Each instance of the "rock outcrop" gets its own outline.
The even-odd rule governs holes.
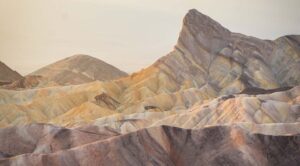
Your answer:
[[[95,102],[99,105],[103,107],[106,107],[113,110],[114,109],[116,109],[120,104],[119,102],[110,96],[105,93],[101,93],[100,95],[95,96]]]

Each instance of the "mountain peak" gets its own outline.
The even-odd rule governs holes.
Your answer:
[[[196,9],[190,9],[187,14],[186,14],[184,18],[185,18],[200,17],[208,19],[209,17],[204,14],[200,12]]]
[[[195,9],[190,9],[186,15],[185,16],[183,20],[183,25],[186,26],[199,26],[203,29],[197,29],[199,30],[208,29],[213,27],[217,27],[216,28],[228,31],[227,29],[223,27],[223,26],[213,19],[206,15],[202,13]]]
[[[78,60],[76,59],[80,60],[81,58],[81,60],[84,59],[91,59],[92,60],[93,59],[99,61],[103,61],[99,59],[89,55],[83,54],[77,54],[70,56],[64,59],[67,60]]]
[[[231,32],[220,24],[211,18],[201,13],[195,9],[191,9],[185,16],[183,20],[183,24],[178,41],[178,45],[182,45],[184,46],[198,44],[210,51],[215,51],[223,47],[227,40],[230,36]]]
[[[70,58],[84,58],[82,57],[87,58],[95,58],[89,55],[83,54],[76,54],[69,57]]]
[[[103,81],[116,79],[120,77],[127,76],[127,73],[126,73],[111,65],[97,58],[88,55],[82,54],[77,54],[58,61],[36,71],[30,75],[40,75],[50,80],[63,85],[74,84],[79,84],[93,81],[98,80]]]

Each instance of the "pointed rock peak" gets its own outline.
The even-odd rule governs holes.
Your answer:
[[[201,26],[206,26],[208,28],[212,26],[218,26],[225,29],[223,26],[208,16],[204,14],[201,13],[195,9],[191,9],[185,16],[183,20],[183,24],[186,26],[194,26],[192,25]]]
[[[178,48],[182,46],[186,47],[190,52],[192,52],[196,50],[194,48],[198,47],[202,47],[211,52],[218,52],[223,47],[227,44],[227,40],[230,38],[231,32],[222,26],[222,25],[215,21],[211,18],[199,12],[195,9],[191,9],[186,15],[183,20],[183,24],[177,44]],[[199,53],[194,53],[197,54]]]
[[[211,31],[230,32],[220,24],[208,16],[205,16],[207,15],[201,13],[195,9],[191,9],[185,16],[183,22],[183,26],[186,26],[190,28],[195,31]]]
[[[184,20],[187,21],[191,21],[196,19],[211,20],[212,20],[212,19],[198,11],[199,10],[194,9],[190,9],[186,15],[185,14]]]

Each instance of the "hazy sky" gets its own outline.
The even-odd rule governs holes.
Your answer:
[[[86,54],[99,58],[127,72],[133,72],[152,64],[155,60],[171,51],[176,42],[181,27],[182,19],[189,9],[194,8],[216,20],[233,32],[238,32],[266,39],[274,39],[285,34],[300,34],[300,0],[0,0],[0,60],[22,74],[27,74],[39,68],[63,58],[79,53]]]

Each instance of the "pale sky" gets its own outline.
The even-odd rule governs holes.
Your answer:
[[[0,60],[23,75],[32,72],[41,67],[66,57],[79,53],[91,55],[107,62],[129,73],[137,71],[150,65],[160,57],[165,55],[172,50],[177,40],[183,18],[189,9],[194,8],[216,20],[231,31],[266,39],[275,39],[280,36],[290,34],[300,34],[300,0],[0,0]]]

